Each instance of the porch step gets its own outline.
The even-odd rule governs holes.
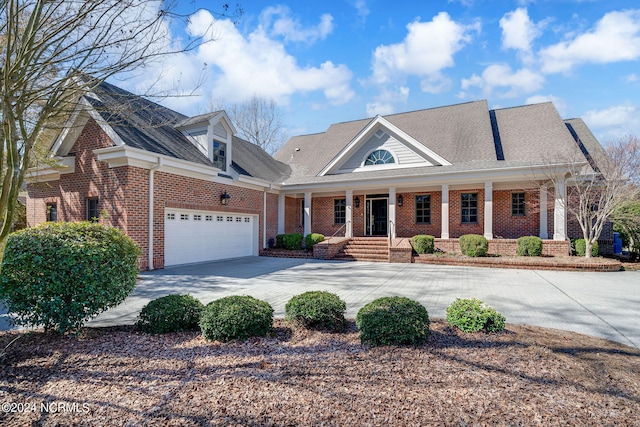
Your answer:
[[[373,262],[388,262],[389,260],[388,239],[384,237],[357,237],[351,239],[337,255],[333,259],[340,260],[366,261]]]

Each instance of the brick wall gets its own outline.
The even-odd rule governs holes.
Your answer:
[[[456,238],[466,234],[484,234],[484,188],[477,188],[479,189],[449,190],[449,234],[451,238]],[[463,224],[461,221],[461,193],[477,193],[478,205],[477,223],[467,223]]]
[[[403,206],[396,206],[396,237],[412,237],[419,234],[431,235],[438,238],[441,234],[442,211],[441,204],[441,192],[420,192],[418,193],[398,193],[398,197],[401,194],[403,198]],[[430,195],[431,209],[431,220],[429,224],[418,224],[416,221],[416,195]]]
[[[99,197],[100,223],[119,227],[141,246],[140,268],[148,269],[148,240],[149,170],[129,166],[118,167],[110,169],[106,163],[98,161],[92,150],[113,146],[112,141],[93,120],[89,120],[69,155],[75,154],[75,173],[63,174],[58,181],[28,184],[27,219],[30,226],[46,221],[46,203],[58,203],[58,221],[81,221],[86,219],[86,197]],[[154,268],[164,267],[164,207],[253,214],[259,216],[258,248],[263,248],[263,212],[264,196],[262,191],[222,184],[156,171],[154,181]],[[267,240],[275,237],[277,230],[277,195],[267,193]],[[228,206],[221,206],[219,195],[226,190],[231,196]]]
[[[539,190],[530,189],[528,190],[509,190],[493,191],[493,233],[496,238],[514,239],[519,237],[528,235],[539,236],[540,218]],[[518,193],[525,192],[525,215],[512,215],[512,193]]]

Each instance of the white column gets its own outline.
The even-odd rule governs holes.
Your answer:
[[[284,234],[285,230],[285,195],[281,193],[278,196],[278,234]]]
[[[351,238],[353,235],[352,229],[353,223],[353,211],[352,207],[353,201],[353,190],[346,190],[346,201],[345,224],[345,237]]]
[[[308,192],[305,192],[304,197],[304,237],[311,233],[311,209],[312,193]]]
[[[492,186],[492,182],[485,182],[484,201],[484,237],[488,239],[488,240],[493,239],[493,233],[492,229],[493,221],[493,203],[492,199],[493,193]]]
[[[567,217],[566,208],[566,183],[564,178],[560,178],[555,182],[554,195],[555,200],[554,205],[554,231],[553,240],[558,240],[562,241],[566,240]]]
[[[388,236],[392,239],[396,237],[396,191],[395,187],[391,187],[389,190],[388,216]]]
[[[540,228],[539,233],[539,237],[542,239],[548,239],[548,217],[547,213],[548,207],[548,199],[547,201],[548,194],[547,185],[542,185],[539,190],[539,206],[540,210],[539,215]]]
[[[442,200],[441,207],[441,238],[445,239],[449,239],[449,184],[442,184],[441,195]]]

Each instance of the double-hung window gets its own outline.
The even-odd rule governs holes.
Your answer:
[[[461,193],[461,223],[478,223],[478,193]]]
[[[334,224],[345,224],[346,220],[346,199],[334,199]]]
[[[431,216],[430,195],[417,195],[415,199],[415,203],[416,221],[417,224],[431,224]]]
[[[87,198],[87,215],[86,217],[87,221],[96,222],[98,222],[99,216],[99,199],[96,197],[90,197],[92,198]]]
[[[511,193],[512,199],[511,203],[512,211],[512,216],[525,216],[525,193],[523,192]]]

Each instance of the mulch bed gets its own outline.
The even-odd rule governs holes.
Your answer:
[[[160,426],[236,425],[253,426],[364,425],[640,425],[640,350],[577,333],[508,324],[506,332],[498,334],[464,334],[449,328],[443,320],[432,321],[429,343],[421,347],[391,347],[369,348],[360,344],[354,322],[349,322],[348,332],[337,334],[293,328],[283,320],[276,320],[272,335],[242,343],[207,342],[198,332],[151,336],[136,331],[134,327],[86,328],[78,338],[23,332],[0,332],[0,352],[16,335],[21,337],[9,348],[0,368],[0,402],[4,402],[0,426],[114,426],[137,425]]]

